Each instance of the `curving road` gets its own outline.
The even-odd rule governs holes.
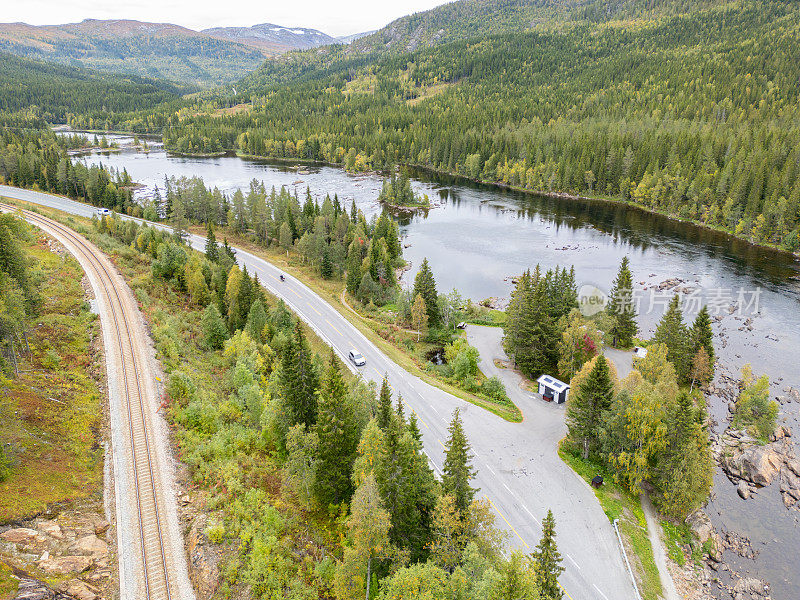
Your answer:
[[[589,486],[561,461],[556,452],[556,444],[564,432],[562,408],[541,403],[514,385],[509,376],[485,358],[481,365],[487,375],[498,374],[505,382],[511,395],[525,416],[523,424],[513,424],[430,385],[406,371],[388,358],[335,309],[301,282],[268,262],[237,248],[237,258],[251,273],[255,273],[270,292],[281,298],[356,371],[368,379],[379,382],[386,376],[395,393],[401,394],[407,407],[415,412],[420,422],[426,452],[435,471],[440,472],[449,422],[454,408],[459,407],[475,456],[473,462],[477,472],[474,484],[480,488],[480,496],[488,498],[498,515],[497,524],[509,532],[510,545],[527,553],[533,549],[541,536],[541,520],[549,508],[555,515],[558,546],[564,557],[565,571],[559,579],[569,600],[635,600],[635,592],[624,566],[619,546],[612,527]],[[62,197],[0,185],[0,195],[50,207],[81,216],[91,216],[95,208]],[[484,357],[500,356],[498,330],[482,336],[470,329],[470,339]],[[354,347],[366,357],[367,365],[357,370],[346,359],[347,352]],[[194,248],[204,250],[205,238],[191,234],[189,241]],[[286,276],[286,282],[279,281],[280,273]]]

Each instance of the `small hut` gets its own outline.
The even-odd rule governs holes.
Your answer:
[[[537,379],[538,387],[538,392],[545,400],[559,404],[566,402],[570,386],[567,384],[549,375],[542,375]]]

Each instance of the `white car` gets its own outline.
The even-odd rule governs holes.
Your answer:
[[[96,212],[97,216],[109,216],[111,213],[110,209],[106,208],[98,208]]]
[[[360,367],[365,365],[366,361],[361,353],[355,350],[351,350],[348,354],[348,358],[355,366]]]

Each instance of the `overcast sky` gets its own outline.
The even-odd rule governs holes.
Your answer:
[[[215,0],[110,0],[13,0],[4,4],[0,19],[5,22],[24,22],[35,25],[56,24],[80,21],[86,18],[105,19],[133,19],[143,21],[175,23],[193,29],[201,29],[218,26],[248,26],[265,22],[288,26],[315,28],[336,37],[380,28],[396,18],[443,4],[448,0],[402,0],[396,2],[377,0]]]

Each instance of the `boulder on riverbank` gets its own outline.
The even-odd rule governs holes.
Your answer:
[[[792,433],[788,427],[779,425],[770,436],[770,443],[763,445],[743,431],[728,430],[713,443],[712,450],[718,463],[732,482],[736,483],[739,496],[746,501],[758,488],[769,486],[775,481],[779,481],[783,502],[786,507],[800,510],[800,460],[796,457],[793,443],[791,439]]]

